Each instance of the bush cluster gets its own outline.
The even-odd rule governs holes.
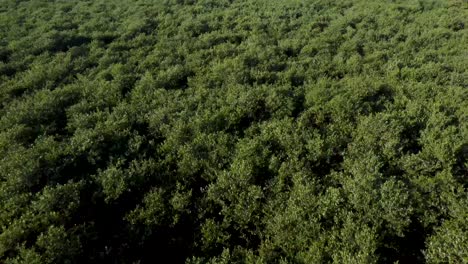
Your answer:
[[[315,263],[468,263],[468,106],[467,35],[468,2],[461,0],[341,0],[157,0],[0,0],[0,263],[165,263]]]

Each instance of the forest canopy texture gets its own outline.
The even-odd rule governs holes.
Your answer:
[[[468,2],[464,0],[147,0],[0,0],[0,263],[307,263],[468,263]]]

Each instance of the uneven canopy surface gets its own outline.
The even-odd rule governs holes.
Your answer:
[[[163,262],[184,263],[428,263],[468,263],[468,92],[467,49],[468,3],[463,0],[372,0],[287,0],[159,0],[29,1],[0,0],[0,263],[148,263]]]

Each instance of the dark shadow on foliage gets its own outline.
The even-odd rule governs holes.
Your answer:
[[[394,93],[389,85],[384,84],[379,87],[376,91],[368,95],[362,99],[363,103],[368,103],[370,106],[370,112],[373,113],[377,113],[386,110],[386,106],[385,104],[389,103],[393,103],[394,99]]]
[[[419,141],[420,136],[421,132],[424,128],[424,124],[420,123],[415,124],[404,128],[401,134],[401,144],[403,145],[402,152],[408,154],[415,154],[419,153],[422,149],[422,147]]]
[[[49,51],[54,52],[65,52],[69,50],[70,48],[80,46],[91,42],[91,38],[85,37],[86,36],[72,35],[58,34],[58,35],[54,37],[53,43],[49,50]]]
[[[468,144],[464,144],[455,152],[456,161],[452,168],[452,174],[455,179],[461,184],[462,184],[464,188],[468,188]]]
[[[4,47],[0,47],[0,62],[7,63],[9,62],[10,57],[12,54],[12,52],[8,49]]]
[[[417,218],[413,217],[412,221],[403,237],[395,236],[397,235],[384,236],[381,247],[377,249],[377,253],[380,257],[379,263],[392,264],[397,261],[401,264],[414,264],[425,263],[425,259],[423,253],[426,237],[428,233],[423,227],[421,223]]]

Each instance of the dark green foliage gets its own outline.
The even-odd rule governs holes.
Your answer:
[[[327,0],[164,0],[28,1],[0,0],[0,263],[152,263],[164,260],[185,263],[468,263],[468,139],[467,2],[462,0],[399,1]]]

